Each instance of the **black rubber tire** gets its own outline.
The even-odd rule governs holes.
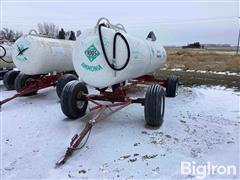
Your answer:
[[[62,91],[60,100],[62,112],[70,119],[75,119],[81,117],[85,114],[88,105],[88,101],[86,100],[81,100],[81,93],[88,94],[88,90],[85,84],[76,80],[72,81],[71,81],[66,84]],[[80,108],[79,106],[78,108],[77,102],[82,103]]]
[[[160,127],[162,125],[164,116],[165,106],[165,94],[164,90],[160,85],[156,84],[149,86],[146,92],[144,106],[145,122],[146,120],[147,125]]]
[[[28,81],[34,78],[30,75],[28,75],[21,73],[19,73],[15,80],[15,82],[14,86],[16,91],[19,92],[26,86],[28,85]],[[31,96],[36,94],[37,92],[38,91],[34,91],[23,95],[24,96]]]
[[[61,98],[61,93],[65,85],[69,82],[73,80],[77,80],[78,79],[76,75],[70,74],[65,74],[61,76],[58,80],[56,87],[56,92],[59,98]]]
[[[3,79],[3,83],[7,90],[12,90],[16,89],[14,87],[15,80],[18,75],[20,72],[20,71],[11,70],[9,71],[5,74],[4,73]]]
[[[178,89],[178,77],[174,75],[171,75],[167,77],[166,93],[166,96],[169,97],[175,97],[177,95]]]

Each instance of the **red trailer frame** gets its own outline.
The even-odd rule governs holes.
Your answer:
[[[160,85],[166,87],[167,81],[168,80],[160,80],[156,79],[153,75],[146,75],[130,80],[128,84],[124,86],[124,85],[120,86],[114,91],[107,91],[107,89],[96,89],[101,93],[98,95],[94,94],[82,94],[81,96],[83,100],[86,100],[91,102],[96,105],[90,109],[90,112],[95,112],[95,113],[94,117],[87,122],[84,128],[79,134],[75,134],[72,138],[70,144],[70,145],[67,149],[64,156],[56,163],[56,166],[59,166],[65,163],[67,160],[73,153],[76,149],[81,149],[86,143],[87,139],[85,142],[80,148],[78,148],[79,145],[87,134],[90,134],[90,132],[93,126],[98,122],[104,119],[103,114],[107,109],[111,111],[105,116],[105,117],[110,115],[115,112],[131,104],[136,103],[143,105],[144,105],[145,98],[132,98],[126,95],[126,91],[135,86],[139,84],[144,84],[155,83]],[[99,101],[107,101],[110,103],[106,104],[104,104],[97,102]]]
[[[36,75],[32,76],[32,80],[20,91],[16,93],[16,94],[11,97],[5,99],[1,101],[0,102],[0,109],[2,105],[20,96],[23,96],[29,93],[43,89],[49,87],[54,86],[56,85],[58,80],[61,75],[61,74],[47,74],[43,75]]]

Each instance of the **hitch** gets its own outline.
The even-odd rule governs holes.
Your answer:
[[[70,147],[68,147],[66,151],[64,156],[56,163],[56,166],[59,166],[64,164],[67,160],[73,153],[77,148],[78,146],[86,135],[87,135],[88,132],[89,134],[91,129],[93,125],[90,121],[88,122],[87,122],[85,127],[80,134],[75,134],[72,139],[70,143]]]

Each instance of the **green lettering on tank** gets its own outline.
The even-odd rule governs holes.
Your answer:
[[[133,59],[136,60],[143,60],[144,58],[143,54],[139,51],[137,50],[133,50],[132,53]]]
[[[90,62],[93,62],[100,54],[100,53],[94,45],[93,43],[92,45],[87,48],[84,52],[84,53]]]
[[[103,69],[101,65],[91,66],[92,65],[87,65],[87,64],[83,62],[81,65],[83,68],[89,71],[94,72],[99,71]]]

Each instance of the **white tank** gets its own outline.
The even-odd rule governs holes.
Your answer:
[[[0,69],[12,69],[16,66],[13,64],[12,57],[12,49],[11,45],[5,44],[0,44]]]
[[[50,73],[55,71],[60,72],[70,71],[74,70],[72,62],[72,52],[74,41],[54,39],[37,36],[29,35],[24,35],[15,42],[13,46],[13,51],[12,56],[14,63],[19,70],[24,73],[30,75],[45,74]]]
[[[126,39],[129,45],[130,51],[130,57],[129,62],[126,67],[122,70],[118,71],[113,70],[108,64],[104,56],[103,51],[100,40],[99,34],[99,30],[93,28],[84,32],[75,44],[73,52],[73,62],[75,70],[81,79],[86,83],[94,87],[102,88],[110,86],[124,81],[130,79],[134,78],[151,73],[163,66],[166,60],[166,52],[164,48],[156,41],[152,41],[144,39],[139,39],[132,36],[122,31],[120,32]],[[113,61],[113,41],[116,30],[111,28],[103,27],[101,31],[103,42],[110,64],[114,64],[114,68],[121,68],[125,63],[127,59],[128,55],[127,46],[123,39],[119,36],[117,36],[116,43],[116,57]]]

